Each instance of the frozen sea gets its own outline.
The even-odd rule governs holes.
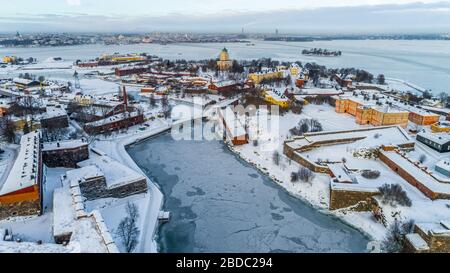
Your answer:
[[[191,60],[215,58],[223,47],[228,47],[232,59],[252,59],[266,57],[281,60],[309,62],[313,62],[335,68],[348,67],[354,67],[368,70],[375,75],[382,73],[391,78],[402,79],[427,89],[431,89],[436,94],[443,91],[450,92],[450,41],[433,40],[429,41],[413,40],[334,40],[332,41],[298,42],[283,42],[253,41],[256,46],[248,46],[244,43],[173,44],[166,45],[150,44],[126,45],[91,45],[68,47],[27,48],[0,48],[0,56],[9,55],[15,55],[26,58],[31,56],[43,61],[50,57],[61,57],[68,61],[73,62],[79,59],[92,59],[104,53],[118,53],[144,52],[173,60],[182,58]],[[340,57],[310,57],[301,55],[302,49],[315,47],[335,50],[341,50],[344,54]],[[59,72],[55,71],[51,73],[58,75]]]
[[[230,152],[222,141],[176,141],[167,133],[131,147],[127,150],[136,163],[160,186],[165,197],[164,210],[172,212],[170,221],[160,226],[158,240],[161,252],[325,252],[364,252],[368,241],[361,233],[330,216],[321,213],[301,201],[289,195],[266,176]]]

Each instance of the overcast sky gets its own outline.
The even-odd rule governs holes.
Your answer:
[[[450,32],[450,1],[423,0],[419,2],[411,0],[258,0],[62,0],[3,0],[1,4],[0,21],[0,32],[70,31],[83,32],[87,31],[124,32],[173,31],[218,32],[240,32],[242,27],[248,32],[272,32],[277,27],[281,33],[348,33],[395,32]]]

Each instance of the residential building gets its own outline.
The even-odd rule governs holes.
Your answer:
[[[416,109],[410,108],[408,119],[412,122],[418,125],[425,126],[431,125],[436,123],[439,121],[440,115],[436,114],[426,111],[420,109]]]
[[[18,59],[14,56],[4,56],[2,59],[3,63],[15,63],[17,60]]]
[[[130,127],[144,122],[144,118],[143,114],[137,111],[132,112],[126,112],[117,114],[109,117],[85,124],[84,129],[88,134],[101,134],[107,132],[118,130]]]
[[[382,106],[377,105],[372,103],[364,103],[363,101],[350,97],[341,97],[335,100],[335,108],[336,112],[341,113],[347,113],[355,116],[355,122],[362,125],[365,124],[370,124],[375,126],[394,125],[399,125],[406,128],[408,122],[409,112],[401,109],[395,106],[386,105]]]
[[[53,129],[61,128],[65,128],[69,126],[68,116],[66,111],[63,109],[61,105],[57,105],[59,106],[52,106],[46,107],[46,113],[43,114],[41,120],[40,120],[42,128]]]
[[[450,121],[441,121],[432,125],[431,128],[432,132],[438,133],[442,133],[447,132],[445,133],[450,133]]]
[[[435,169],[436,171],[445,176],[450,177],[450,158],[445,158],[447,159],[443,159],[437,163],[436,162]]]
[[[280,92],[276,90],[266,90],[264,95],[265,101],[266,101],[272,104],[277,105],[283,108],[288,108],[290,104],[290,100],[283,94]]]
[[[41,140],[39,131],[34,131],[22,136],[20,142],[20,147],[16,158],[6,179],[0,187],[0,219],[15,216],[22,216],[38,214],[42,214],[42,181],[43,177],[41,151]]]
[[[95,102],[95,100],[92,96],[88,95],[83,95],[79,94],[81,95],[77,95],[74,97],[74,101],[79,104],[82,105],[86,106],[91,105]]]
[[[37,87],[41,85],[42,84],[38,81],[28,79],[20,78],[14,78],[13,81],[16,86],[20,89],[24,89],[32,87]]]
[[[441,153],[448,152],[450,151],[450,134],[446,133],[436,133],[420,132],[419,134],[418,132],[416,139],[421,142],[435,150]]]
[[[333,77],[334,80],[342,87],[348,87],[352,85],[352,78],[351,80],[348,76],[342,77],[341,75],[335,74]]]
[[[260,84],[263,80],[278,79],[284,78],[285,72],[284,70],[272,69],[266,69],[268,68],[264,69],[260,72],[250,73],[248,76],[249,79],[255,84]]]
[[[136,74],[140,74],[145,73],[147,72],[149,68],[146,66],[135,66],[137,67],[132,67],[116,68],[115,71],[115,75],[118,77],[127,76]]]
[[[233,145],[243,145],[248,143],[249,136],[244,127],[234,112],[228,107],[224,107],[218,110],[219,119],[224,127],[224,139],[228,139]]]
[[[213,82],[212,80],[208,86],[209,91],[214,94],[219,94],[225,96],[229,96],[237,93],[241,91],[242,89],[241,84],[233,80],[228,80],[224,81],[219,81]]]

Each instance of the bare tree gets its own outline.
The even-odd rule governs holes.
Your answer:
[[[140,232],[137,226],[137,221],[139,217],[139,214],[137,206],[134,203],[128,202],[126,207],[126,211],[127,215],[119,224],[117,230],[117,234],[121,239],[127,253],[131,253],[136,247],[138,243],[138,237]]]
[[[172,111],[172,107],[168,105],[167,105],[163,107],[163,112],[164,118],[168,119],[171,118]]]
[[[301,181],[306,182],[311,182],[313,179],[315,175],[314,174],[311,170],[305,167],[301,167],[298,172],[298,177]]]
[[[414,221],[411,220],[404,223],[400,223],[399,221],[395,220],[395,222],[390,226],[386,236],[382,243],[382,248],[385,252],[392,253],[397,253],[403,251],[405,246],[405,236],[408,234],[413,232],[414,225]]]
[[[15,124],[12,120],[10,116],[3,116],[0,120],[0,132],[2,139],[8,142],[13,143],[14,143],[16,136],[16,131],[15,133],[16,128]]]
[[[298,172],[291,172],[291,182],[297,182],[299,180],[299,176]]]
[[[290,133],[295,136],[302,135],[305,133],[310,132],[318,132],[323,131],[323,129],[322,125],[318,120],[314,119],[310,119],[304,118],[306,119],[301,119],[298,124],[298,125],[291,129],[290,128]]]
[[[427,158],[425,154],[421,154],[419,158],[419,161],[422,165],[427,159]]]
[[[169,103],[167,95],[163,95],[161,101],[162,106],[164,107],[168,106]]]
[[[151,94],[149,98],[149,102],[152,107],[154,107],[156,104],[156,100],[153,94]]]
[[[444,107],[446,106],[447,102],[448,102],[449,96],[446,92],[440,92],[438,96],[440,100],[444,105]]]
[[[274,151],[273,156],[272,154],[273,163],[278,166],[280,162],[281,156],[279,152],[278,151]]]
[[[407,196],[407,194],[402,188],[399,184],[383,184],[382,186],[378,188],[381,195],[381,200],[383,204],[388,204],[392,205],[399,204],[403,206],[411,207],[412,203],[411,199]]]

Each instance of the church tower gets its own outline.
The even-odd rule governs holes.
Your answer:
[[[217,63],[218,68],[222,71],[229,70],[232,66],[232,61],[230,60],[228,51],[225,47],[221,52],[219,56],[219,60]]]

